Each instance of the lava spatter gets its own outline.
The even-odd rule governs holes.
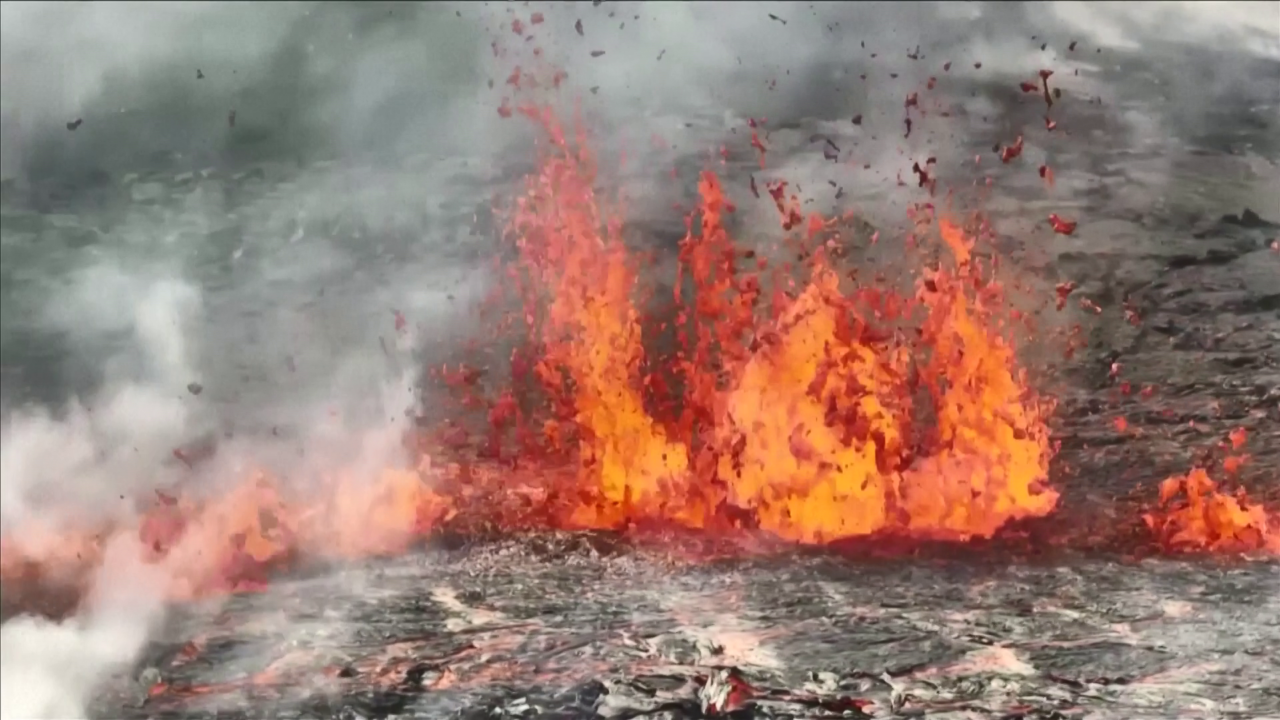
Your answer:
[[[1176,552],[1189,551],[1239,553],[1244,552],[1280,553],[1280,515],[1249,499],[1242,488],[1231,494],[1223,491],[1204,466],[1199,466],[1184,475],[1177,475],[1166,479],[1159,486],[1158,507],[1143,515],[1143,520],[1157,543],[1164,549]],[[1248,440],[1248,431],[1241,426],[1230,431],[1214,450],[1226,451],[1221,463],[1222,472],[1233,476],[1248,461],[1248,455],[1241,452]]]
[[[84,576],[102,563],[108,543],[135,542],[140,560],[165,568],[167,597],[185,601],[223,593],[262,589],[272,574],[294,567],[301,560],[336,560],[400,554],[424,537],[452,512],[452,502],[432,488],[446,484],[445,474],[387,468],[372,478],[337,472],[304,488],[284,484],[264,473],[257,473],[216,495],[178,497],[160,492],[142,509],[136,523],[76,530],[27,528],[4,538],[0,576],[7,582],[38,572],[31,580],[64,590],[80,588]]]
[[[1185,475],[1171,477],[1160,483],[1159,508],[1144,515],[1144,521],[1158,543],[1170,551],[1251,552],[1280,553],[1280,516],[1249,500],[1241,491],[1235,496],[1220,491],[1218,485],[1204,468],[1195,468]]]
[[[639,385],[642,355],[640,318],[633,304],[635,275],[621,237],[620,217],[603,213],[594,189],[594,160],[584,143],[571,144],[549,110],[528,110],[548,131],[552,149],[537,175],[530,178],[512,213],[510,232],[518,248],[522,268],[537,286],[536,301],[544,307],[526,308],[526,317],[542,317],[535,342],[543,349],[535,373],[552,395],[571,393],[572,417],[548,419],[558,431],[560,419],[571,423],[579,439],[577,451],[584,472],[595,477],[603,504],[577,507],[571,521],[585,525],[610,525],[626,517],[629,505],[667,507],[670,501],[679,502],[682,494],[672,486],[682,481],[688,466],[687,448],[667,438],[666,431],[647,414]],[[671,506],[671,514],[681,518],[684,510]]]
[[[1045,483],[1050,453],[1044,419],[1048,408],[1030,388],[988,302],[1000,293],[971,258],[972,241],[956,226],[943,222],[941,233],[955,267],[928,272],[914,297],[876,286],[847,286],[822,250],[832,223],[814,215],[807,223],[779,201],[785,228],[804,234],[797,242],[815,249],[807,263],[779,284],[802,289],[763,304],[758,278],[738,275],[733,260],[737,253],[723,222],[728,209],[717,177],[705,172],[700,185],[699,223],[682,245],[681,266],[694,288],[681,315],[692,328],[690,345],[672,359],[683,382],[684,431],[673,433],[647,414],[638,367],[643,355],[632,258],[618,236],[620,221],[594,193],[593,160],[579,138],[571,144],[553,116],[541,110],[530,114],[546,127],[552,150],[514,210],[511,226],[525,273],[540,283],[547,307],[525,308],[526,316],[544,318],[536,333],[543,350],[540,372],[546,391],[576,408],[570,421],[579,440],[584,504],[572,514],[572,522],[598,525],[653,520],[710,528],[745,514],[759,527],[803,543],[884,532],[959,538],[990,535],[1009,519],[1048,514],[1058,497]]]

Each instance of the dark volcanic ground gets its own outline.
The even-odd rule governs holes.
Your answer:
[[[1126,560],[1097,550],[1030,561],[976,549],[969,558],[869,560],[833,552],[786,552],[762,559],[689,563],[600,534],[547,534],[358,564],[276,582],[268,591],[177,610],[134,666],[104,682],[89,710],[100,718],[644,717],[1279,718],[1280,564],[1208,558]],[[992,175],[994,194],[983,200],[1009,257],[1044,294],[1066,280],[1079,285],[1063,313],[1046,315],[1046,337],[1027,339],[1043,387],[1061,396],[1054,481],[1064,492],[1061,529],[1109,549],[1128,538],[1157,481],[1187,468],[1235,427],[1249,428],[1251,461],[1239,476],[1254,497],[1280,504],[1280,237],[1280,63],[1260,60],[1243,63],[1244,85],[1218,82],[1215,51],[1153,46],[1079,61],[1058,110],[1056,135],[1042,131],[1043,102],[1016,89],[1023,67],[983,81],[969,74],[940,83],[938,93],[965,110],[920,121],[914,132],[934,139],[916,152],[938,154],[941,183],[979,202],[972,184]],[[210,411],[192,433],[273,433],[304,413],[297,396],[315,379],[339,373],[339,354],[352,346],[372,348],[374,358],[355,375],[449,356],[452,307],[478,295],[466,270],[490,252],[487,199],[510,191],[521,157],[504,166],[456,157],[420,156],[377,165],[254,161],[42,180],[3,189],[3,391],[6,407],[98,386],[104,357],[129,333],[113,320],[87,342],[46,310],[67,288],[57,281],[104,259],[161,276],[175,267],[201,287],[208,320],[196,329],[206,352],[222,359],[199,368],[204,394],[184,400]],[[742,229],[777,225],[767,198],[754,205],[746,177],[800,179],[822,210],[836,206],[835,193],[889,239],[902,229],[906,204],[929,199],[912,185],[911,162],[886,140],[902,135],[901,98],[862,126],[823,108],[771,122],[769,171],[759,171],[739,117],[645,118],[692,146],[623,178],[651,190],[676,162],[681,180],[635,204],[634,228],[641,241],[668,242],[683,226],[670,201],[687,201],[708,149],[727,142],[733,150],[722,175],[740,209]],[[376,351],[390,335],[391,307],[429,330],[415,358]],[[1048,331],[1083,326],[1089,346],[1067,362]],[[878,248],[855,249],[850,261],[891,265],[896,251],[886,238]],[[829,163],[818,134],[875,167]],[[1023,161],[1002,166],[991,149],[1026,135]],[[1080,221],[1074,236],[1054,235],[1044,221],[1050,211]],[[1053,166],[1058,185],[1047,191],[1035,173],[1041,162]],[[131,290],[111,275],[104,296]],[[1170,74],[1172,60],[1205,73]]]
[[[783,553],[763,560],[678,563],[599,534],[555,535],[491,543],[338,569],[318,577],[280,582],[265,593],[180,612],[133,670],[105,687],[95,706],[97,717],[370,717],[694,718],[699,717],[1170,718],[1280,718],[1273,647],[1280,645],[1280,563],[1206,558],[1125,560],[1114,555],[1060,555],[1031,563],[985,549],[947,559],[867,560],[836,552]],[[1058,435],[1064,445],[1055,470],[1066,493],[1058,530],[1083,545],[1125,543],[1156,480],[1184,469],[1234,427],[1250,427],[1252,463],[1242,477],[1255,496],[1275,501],[1280,403],[1276,367],[1280,322],[1275,302],[1280,256],[1269,247],[1277,227],[1252,215],[1190,221],[1185,228],[1146,215],[1097,221],[1099,211],[1081,210],[1096,230],[1058,243],[1073,246],[1047,262],[1050,280],[1073,279],[1105,309],[1088,349],[1068,370]],[[1112,361],[1124,364],[1123,380],[1160,388],[1153,397],[1121,396],[1109,374]],[[1113,299],[1127,295],[1144,320],[1138,328],[1124,323]],[[1111,425],[1121,415],[1130,421],[1124,434]]]
[[[1272,649],[1280,640],[1280,565],[1152,560],[1138,562],[1077,558],[1068,564],[1030,565],[984,556],[962,564],[904,560],[872,562],[819,554],[690,566],[618,549],[611,537],[555,535],[362,565],[321,577],[277,583],[266,594],[237,597],[223,606],[184,610],[149,650],[134,679],[122,678],[100,696],[99,717],[194,717],[467,717],[815,717],[1060,718],[1280,718],[1280,696],[1270,679],[1279,670]]]

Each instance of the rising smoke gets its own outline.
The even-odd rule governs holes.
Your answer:
[[[211,488],[257,463],[302,476],[320,464],[393,464],[407,407],[423,400],[411,387],[416,363],[445,356],[464,331],[453,320],[485,288],[483,239],[466,230],[471,217],[527,158],[522,128],[496,114],[508,68],[489,51],[492,37],[510,41],[509,14],[537,9],[496,3],[3,3],[0,7],[0,171],[4,179],[3,269],[4,409],[0,523],[58,523],[128,516],[141,493],[185,483]],[[1106,47],[1106,59],[1088,59],[1099,71],[1122,61],[1152,75],[1163,116],[1122,116],[1117,128],[1156,135],[1211,125],[1211,110],[1222,97],[1265,94],[1280,55],[1280,3],[813,3],[609,3],[548,4],[538,35],[550,61],[569,70],[571,87],[610,148],[658,134],[693,156],[711,146],[684,126],[686,118],[716,118],[726,142],[747,117],[767,117],[777,128],[803,120],[844,124],[863,114],[867,133],[900,134],[902,95],[951,61],[960,80],[1002,83],[1063,58],[1069,40]],[[157,592],[164,567],[144,566],[122,548],[110,553],[80,614],[61,623],[17,617],[2,626],[3,718],[84,716],[91,689],[109,673],[127,669],[165,615]],[[669,207],[670,198],[651,189],[670,157],[638,158],[635,212]],[[171,449],[199,439],[219,445],[215,461],[194,473],[172,460]],[[901,170],[897,148],[887,143],[871,161],[884,177]],[[974,116],[1000,113],[1000,104],[977,92],[965,102]],[[922,134],[907,144],[941,154],[941,139]],[[410,332],[393,331],[393,310],[409,318]],[[813,165],[794,160],[782,173],[814,173]],[[151,202],[174,187],[182,188],[179,202]],[[1088,89],[1119,99],[1114,86]],[[127,204],[109,199],[123,185]]]

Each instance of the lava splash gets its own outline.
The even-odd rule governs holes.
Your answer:
[[[1263,506],[1250,502],[1242,491],[1233,496],[1220,491],[1218,485],[1204,468],[1194,468],[1185,475],[1168,478],[1160,484],[1159,495],[1160,508],[1143,516],[1143,521],[1163,546],[1175,551],[1266,552],[1280,554],[1280,515],[1269,514]]]
[[[1046,420],[1053,404],[1035,394],[1017,361],[1001,287],[993,279],[993,268],[974,257],[974,235],[943,219],[936,226],[949,256],[924,269],[911,292],[900,292],[887,282],[860,283],[850,267],[842,275],[833,251],[844,246],[840,220],[813,215],[801,223],[796,199],[780,184],[771,189],[783,219],[787,247],[800,249],[804,262],[777,267],[734,245],[725,223],[733,209],[715,173],[701,174],[698,205],[681,246],[674,324],[680,346],[663,359],[645,356],[636,256],[621,237],[621,210],[596,195],[596,162],[580,129],[572,141],[549,110],[528,108],[551,138],[543,162],[510,214],[509,232],[519,252],[511,277],[523,290],[524,318],[539,361],[534,370],[548,401],[523,421],[543,428],[544,450],[572,450],[580,464],[581,501],[566,522],[596,528],[657,519],[702,528],[748,524],[803,543],[884,532],[947,538],[988,537],[1009,520],[1046,515],[1054,509],[1059,494],[1046,484],[1051,453]]]

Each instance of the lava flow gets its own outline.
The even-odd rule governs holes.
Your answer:
[[[645,523],[672,524],[713,533],[755,528],[801,544],[880,534],[959,541],[991,536],[1009,521],[1049,515],[1060,497],[1047,483],[1053,450],[1047,422],[1054,404],[1032,388],[1013,345],[1014,315],[996,276],[998,255],[974,252],[983,228],[936,218],[931,205],[918,211],[913,242],[928,248],[911,283],[867,281],[847,264],[846,218],[803,217],[783,182],[768,186],[788,235],[771,256],[800,259],[781,263],[737,246],[728,232],[734,208],[715,173],[700,175],[697,210],[689,217],[672,298],[677,309],[667,321],[643,315],[642,257],[623,242],[623,208],[598,195],[595,159],[581,130],[570,137],[548,109],[524,108],[549,139],[538,169],[507,213],[506,235],[514,244],[504,286],[516,290],[521,308],[504,327],[523,326],[524,343],[511,357],[511,386],[481,393],[474,372],[438,373],[473,392],[468,405],[485,404],[492,431],[482,454],[454,438],[462,425],[452,424],[433,444],[410,437],[412,462],[369,479],[340,471],[299,487],[257,474],[229,493],[200,497],[158,496],[135,525],[91,528],[70,536],[63,528],[14,527],[1,538],[0,570],[8,601],[22,603],[23,587],[48,584],[82,593],[111,542],[134,542],[143,561],[163,566],[175,599],[259,588],[271,574],[306,558],[341,559],[402,552],[440,527],[621,528]],[[1278,523],[1259,507],[1221,494],[1202,470],[1164,484],[1161,509],[1146,517],[1152,536],[1174,549],[1280,550]],[[675,348],[658,352],[646,338],[651,329],[673,332]],[[502,444],[514,428],[516,450]]]

